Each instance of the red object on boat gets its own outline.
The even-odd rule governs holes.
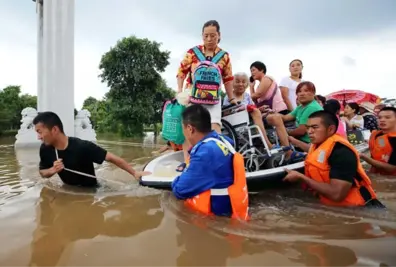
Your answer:
[[[342,89],[344,90],[337,91],[330,94],[326,96],[326,99],[333,99],[338,100],[341,104],[342,106],[342,110],[346,103],[355,102],[359,104],[363,102],[369,102],[375,104],[377,104],[381,102],[381,98],[379,96],[359,90],[352,90]]]

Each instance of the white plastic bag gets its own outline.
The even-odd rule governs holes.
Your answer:
[[[184,105],[182,106],[186,106],[188,105],[190,101],[191,91],[190,89],[186,89],[182,92],[177,94],[176,98],[179,104]]]

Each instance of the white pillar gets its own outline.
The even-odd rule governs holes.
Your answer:
[[[75,0],[44,0],[43,3],[43,62],[42,73],[37,73],[42,79],[42,89],[40,97],[40,111],[53,111],[59,115],[63,123],[65,134],[69,136],[74,136],[74,16]]]
[[[43,98],[43,77],[45,74],[43,68],[43,9],[42,0],[36,0],[37,25],[37,109],[39,112],[43,110],[42,105],[44,99]]]

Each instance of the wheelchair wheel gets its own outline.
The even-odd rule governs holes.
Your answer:
[[[281,166],[284,160],[285,155],[283,154],[279,155],[275,155],[270,158],[267,159],[264,164],[264,168],[267,169],[271,169],[276,168]]]
[[[253,172],[258,171],[260,170],[260,166],[259,161],[257,157],[250,157],[250,155],[246,156],[249,158],[245,159],[245,168],[247,172]]]
[[[225,121],[226,120],[221,120],[222,125],[222,129],[221,130],[223,135],[224,135],[230,138],[234,143],[234,147],[237,152],[239,148],[239,142],[238,137],[236,132],[229,122]]]

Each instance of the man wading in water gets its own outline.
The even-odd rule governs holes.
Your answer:
[[[135,170],[123,159],[109,152],[95,144],[89,141],[82,140],[78,138],[65,136],[63,129],[63,125],[58,115],[52,112],[42,112],[37,115],[33,121],[38,137],[43,143],[40,148],[40,165],[39,163],[40,175],[44,178],[49,178],[57,173],[63,182],[68,185],[88,187],[94,187],[98,186],[93,163],[102,164],[105,160],[114,164],[132,175],[138,179],[143,175],[148,175],[148,172],[139,172]]]

